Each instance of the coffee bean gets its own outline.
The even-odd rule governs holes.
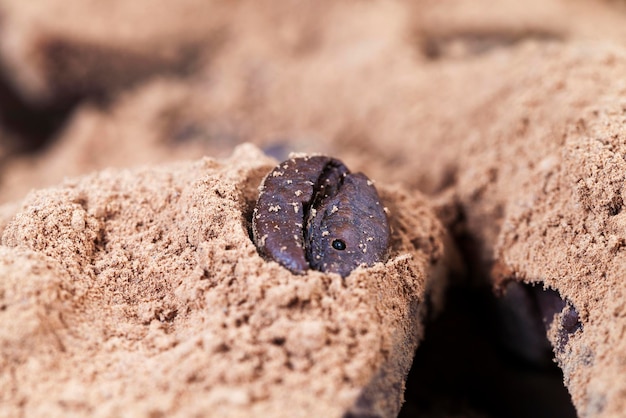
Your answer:
[[[578,312],[572,304],[561,297],[558,292],[551,289],[542,289],[539,285],[532,288],[536,303],[543,320],[546,331],[547,332],[551,329],[553,321],[557,320],[557,338],[554,349],[558,352],[563,352],[571,336],[583,328]]]
[[[574,305],[567,298],[563,298],[558,291],[551,288],[545,288],[540,283],[530,284],[511,280],[505,286],[505,292],[498,301],[499,311],[498,320],[502,327],[500,331],[504,346],[533,364],[542,367],[553,363],[555,354],[560,354],[566,351],[569,341],[575,334],[584,332],[584,326]]]
[[[361,264],[368,266],[386,259],[390,236],[388,220],[376,190],[371,181],[362,173],[352,174],[341,161],[325,156],[291,158],[277,165],[262,182],[252,221],[254,241],[261,255],[267,259],[274,260],[296,274],[303,274],[309,267],[324,272],[337,273],[344,277]]]

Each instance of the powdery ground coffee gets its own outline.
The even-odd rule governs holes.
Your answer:
[[[341,416],[346,412],[396,415],[403,399],[404,380],[421,334],[426,287],[444,286],[444,231],[423,198],[378,184],[381,197],[390,212],[392,239],[390,260],[367,269],[358,268],[347,278],[313,271],[299,277],[260,257],[249,235],[249,219],[261,179],[276,164],[251,145],[238,148],[229,160],[208,160],[132,170],[109,170],[67,181],[60,187],[33,192],[4,231],[0,253],[0,369],[0,400],[7,415],[182,416],[210,413],[221,416]]]

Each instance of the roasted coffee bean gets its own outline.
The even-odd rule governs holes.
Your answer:
[[[389,244],[390,232],[387,217],[372,182],[361,173],[352,174],[341,161],[326,156],[312,156],[288,159],[273,169],[263,181],[252,219],[254,241],[261,255],[268,259],[276,261],[294,273],[303,274],[309,267],[324,272],[337,273],[344,277],[361,264],[368,266],[386,259]]]
[[[526,306],[526,314],[529,318],[527,329],[519,331],[526,335],[526,342],[532,339],[527,337],[533,333],[538,335],[535,340],[539,339],[538,334],[541,334],[541,339],[545,339],[543,336],[550,331],[556,320],[556,340],[552,342],[554,350],[558,352],[563,352],[571,336],[583,328],[577,311],[573,304],[563,298],[556,290],[538,285],[528,285],[517,282],[511,282],[507,287],[507,295],[516,296],[510,299],[521,313],[520,307]],[[533,322],[542,325],[540,330],[530,326]]]
[[[571,336],[583,328],[579,315],[575,307],[569,302],[561,298],[558,292],[551,289],[543,289],[539,286],[533,287],[535,299],[547,333],[550,329],[553,322],[557,319],[557,340],[554,348],[559,352],[563,352]]]

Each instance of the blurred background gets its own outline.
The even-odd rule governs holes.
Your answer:
[[[0,203],[20,199],[30,190],[58,183],[64,178],[107,167],[123,167],[206,156],[226,156],[237,143],[252,142],[280,159],[292,150],[325,152],[343,157],[348,165],[384,181],[397,182],[433,193],[453,182],[456,155],[444,147],[453,146],[485,122],[476,114],[512,80],[501,77],[521,64],[512,51],[574,41],[626,41],[625,3],[596,0],[499,0],[338,1],[270,0],[233,2],[217,0],[139,0],[131,2],[120,0],[0,0]]]
[[[130,167],[205,156],[224,157],[239,143],[252,142],[280,161],[292,151],[327,153],[342,159],[354,171],[363,171],[371,178],[431,194],[436,201],[455,185],[467,146],[491,129],[491,122],[500,115],[508,115],[522,99],[516,86],[541,78],[568,44],[585,48],[626,43],[626,3],[622,1],[580,0],[418,0],[414,1],[246,0],[236,2],[221,0],[106,0],[0,0],[0,231],[29,190],[57,184],[66,178],[109,167]],[[546,342],[539,343],[539,358],[501,343],[502,325],[493,320],[501,308],[479,270],[470,272],[473,278],[461,280],[448,296],[448,310],[430,321],[408,385],[407,402],[401,416],[564,416],[575,416]],[[459,222],[453,208],[439,208],[448,227]]]

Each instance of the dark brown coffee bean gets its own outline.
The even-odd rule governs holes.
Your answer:
[[[557,340],[554,347],[557,352],[563,352],[571,336],[583,328],[578,312],[571,303],[561,298],[558,292],[551,289],[543,289],[539,286],[533,287],[535,300],[542,318],[546,331],[549,331],[554,321],[557,320]]]
[[[532,361],[539,362],[544,356],[546,340],[545,336],[553,327],[556,321],[556,339],[552,341],[552,349],[558,353],[563,353],[571,336],[584,329],[577,311],[573,304],[563,298],[556,290],[538,285],[523,284],[512,280],[506,287],[506,292],[503,299],[504,313],[501,317],[509,330],[505,330],[507,337],[505,343],[515,351]],[[549,361],[553,361],[551,352]]]
[[[294,158],[283,162],[271,171],[263,182],[255,209],[252,224],[255,243],[261,255],[279,263],[294,273],[302,274],[310,267],[321,271],[337,273],[344,277],[361,264],[368,266],[386,259],[390,234],[387,218],[374,186],[363,174],[352,174],[341,161],[324,156]]]

